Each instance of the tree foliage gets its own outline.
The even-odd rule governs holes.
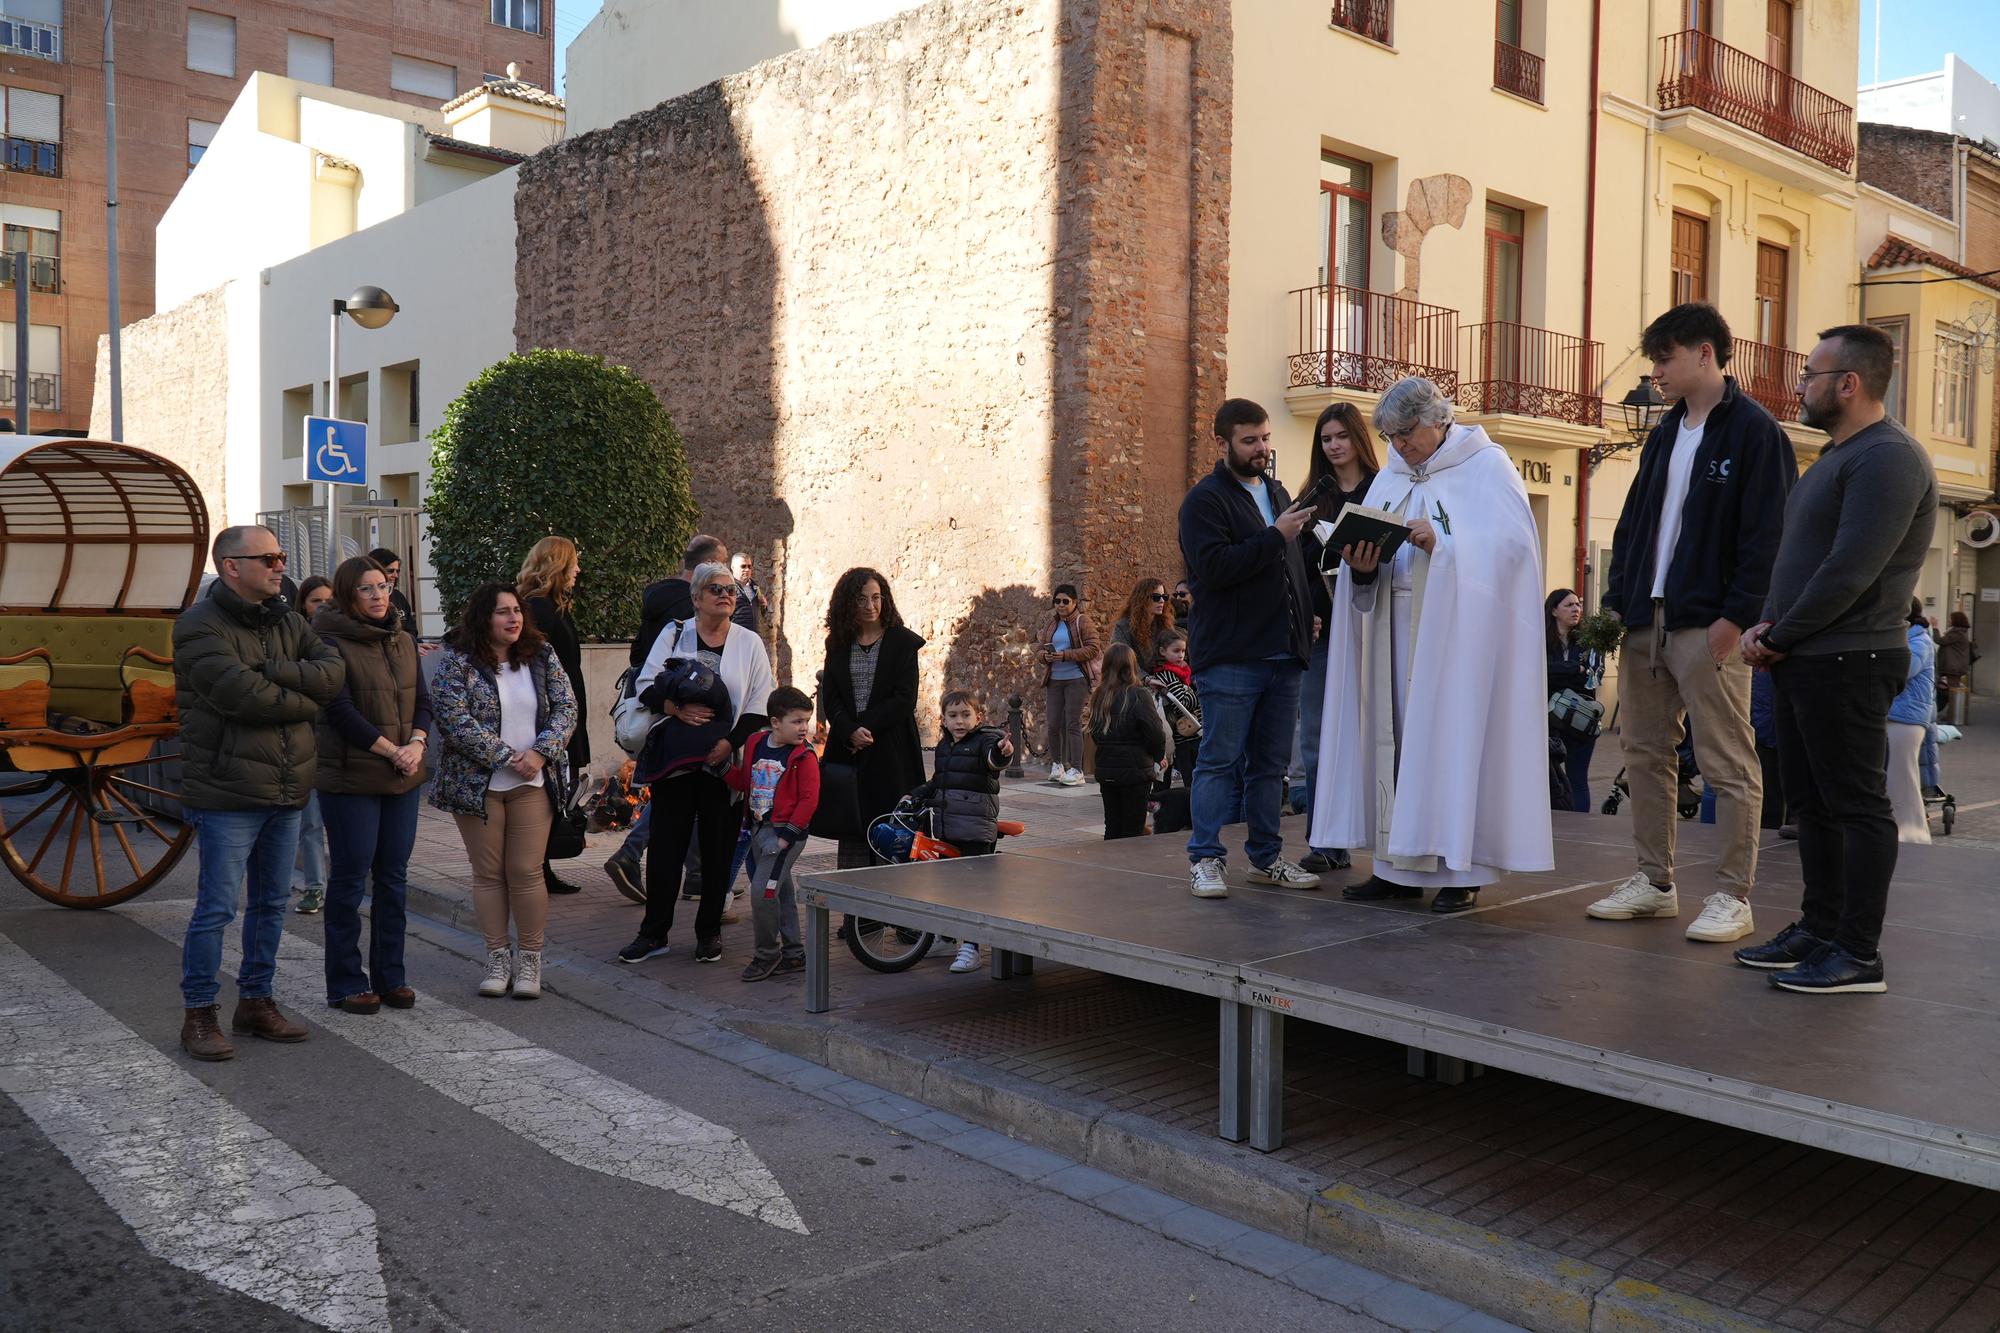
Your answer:
[[[454,621],[476,586],[490,579],[512,580],[528,550],[544,535],[567,535],[579,546],[582,569],[573,612],[583,638],[627,639],[637,631],[643,587],[677,568],[681,550],[694,533],[696,517],[682,438],[652,389],[630,370],[575,351],[541,349],[512,355],[483,371],[446,410],[443,424],[431,435],[431,488],[426,509],[440,601]]]

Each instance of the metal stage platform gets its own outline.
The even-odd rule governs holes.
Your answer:
[[[1418,899],[1386,904],[1344,903],[1338,889],[1368,876],[1366,855],[1316,892],[1243,887],[1239,827],[1231,840],[1231,897],[1199,901],[1188,893],[1184,838],[1176,835],[1006,851],[994,857],[805,875],[808,1010],[828,1010],[829,908],[973,940],[994,949],[996,978],[1045,959],[1215,997],[1221,1005],[1220,1136],[1268,1151],[1281,1145],[1286,1017],[1382,1038],[1411,1048],[1412,1069],[1452,1081],[1485,1065],[1984,1188],[2000,1188],[2000,1104],[1989,1084],[2000,1055],[2000,893],[1994,852],[1943,845],[1903,848],[1883,944],[1890,994],[1812,997],[1781,992],[1730,959],[1731,946],[1691,943],[1682,933],[1713,885],[1714,827],[1680,824],[1680,919],[1599,923],[1582,909],[1633,869],[1626,820],[1558,813],[1556,871],[1510,878],[1483,891],[1476,912],[1434,917]],[[1796,849],[1768,834],[1759,872],[1757,940],[1795,919],[1801,891]],[[1288,854],[1303,855],[1304,819],[1285,820]]]

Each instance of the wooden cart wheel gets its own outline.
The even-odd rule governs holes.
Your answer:
[[[177,752],[125,763],[98,764],[52,773],[53,781],[28,796],[0,785],[0,795],[10,798],[0,810],[0,857],[17,879],[38,896],[65,907],[95,910],[135,898],[173,869],[194,834],[177,791],[161,784],[161,770],[177,768]]]

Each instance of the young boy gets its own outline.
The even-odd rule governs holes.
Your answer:
[[[941,707],[944,732],[935,749],[933,779],[911,794],[914,800],[937,811],[935,835],[954,846],[962,856],[991,855],[995,850],[999,812],[999,773],[1014,751],[1010,740],[997,728],[981,726],[979,709],[970,692],[955,689],[942,696]],[[971,972],[981,965],[978,945],[962,941],[950,969],[954,973]]]
[[[754,956],[740,976],[745,983],[804,969],[804,952],[799,927],[793,867],[805,844],[820,792],[819,762],[808,742],[813,718],[813,701],[798,689],[787,686],[772,690],[766,705],[771,727],[752,736],[723,775],[730,788],[745,795],[745,825],[750,834],[748,866],[755,938]]]

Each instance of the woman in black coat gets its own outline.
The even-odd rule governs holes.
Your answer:
[[[540,539],[527,555],[515,582],[522,602],[535,628],[549,641],[570,684],[576,702],[578,722],[566,748],[573,779],[580,781],[591,757],[588,734],[588,709],[578,633],[568,607],[581,570],[577,548],[571,538],[551,536]],[[580,887],[559,879],[545,859],[543,871],[549,894],[579,893]]]
[[[836,584],[828,614],[827,656],[820,687],[828,728],[823,765],[852,765],[862,828],[839,840],[838,866],[848,868],[871,864],[865,836],[866,822],[891,810],[899,799],[925,782],[916,718],[919,683],[919,653],[925,641],[902,624],[886,578],[871,568],[847,570]]]

